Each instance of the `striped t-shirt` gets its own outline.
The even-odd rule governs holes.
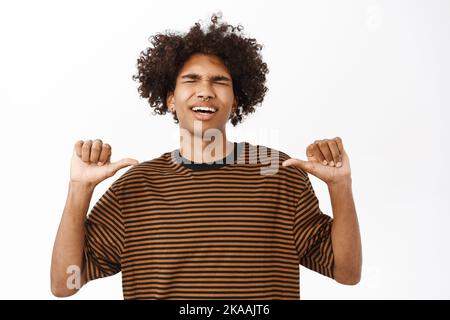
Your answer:
[[[290,158],[287,154],[274,149],[246,142],[234,143],[235,150],[222,160],[223,164],[187,164],[178,149],[163,154],[157,158],[133,166],[112,184],[93,207],[85,221],[86,236],[83,267],[88,281],[122,272],[123,299],[300,299],[299,264],[334,280],[333,267],[334,260],[331,237],[332,218],[322,213],[316,196],[307,174],[299,168],[281,166],[282,162]]]

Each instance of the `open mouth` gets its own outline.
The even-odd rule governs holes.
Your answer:
[[[213,113],[214,113],[218,110],[214,107],[210,107],[198,106],[194,106],[190,108],[193,112],[200,113],[208,113],[206,114]]]
[[[196,119],[202,121],[211,119],[217,111],[217,108],[208,106],[194,106],[192,107],[191,108],[191,112],[192,110],[194,114]]]

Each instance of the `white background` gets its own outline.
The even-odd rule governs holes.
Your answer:
[[[247,141],[276,148],[298,158],[305,159],[305,146],[317,139],[341,137],[351,161],[354,196],[362,235],[363,253],[362,281],[357,286],[345,286],[301,266],[301,298],[306,299],[450,299],[449,165],[449,129],[444,126],[449,122],[450,82],[450,1],[241,1],[0,1],[0,134],[1,144],[0,299],[52,299],[49,277],[52,247],[66,199],[73,144],[78,140],[100,138],[113,146],[112,162],[126,156],[147,161],[178,147],[178,126],[173,123],[171,116],[154,116],[146,101],[138,97],[137,84],[131,78],[136,71],[136,60],[140,52],[149,46],[148,37],[166,29],[184,32],[198,20],[207,21],[213,12],[222,11],[224,20],[234,25],[241,23],[247,35],[255,38],[264,46],[262,54],[270,69],[266,99],[256,112],[236,128],[228,126],[228,138],[233,141]],[[122,299],[121,275],[89,282],[80,292],[67,299]],[[332,216],[327,186],[315,177],[311,177],[322,211]],[[123,169],[97,186],[90,208],[101,195],[127,169]]]

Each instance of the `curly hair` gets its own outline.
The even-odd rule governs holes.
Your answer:
[[[214,13],[211,17],[211,23],[204,33],[199,22],[195,23],[188,32],[183,34],[168,31],[149,37],[152,46],[141,52],[137,62],[137,74],[133,75],[133,80],[140,82],[138,90],[141,97],[148,99],[151,108],[154,108],[156,114],[162,115],[169,111],[166,102],[167,93],[174,91],[177,77],[186,60],[195,53],[210,54],[217,56],[227,68],[232,78],[234,94],[238,102],[236,110],[231,118],[231,123],[235,126],[242,121],[243,116],[254,112],[257,105],[261,104],[268,89],[265,84],[268,71],[267,64],[263,62],[260,52],[263,47],[254,39],[243,36],[241,32],[244,28],[240,25],[235,27],[226,23],[219,22],[221,14]],[[175,113],[174,116],[175,123],[179,122]]]

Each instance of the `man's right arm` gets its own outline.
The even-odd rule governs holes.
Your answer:
[[[109,144],[104,143],[99,139],[95,140],[78,141],[74,146],[71,163],[69,188],[65,206],[54,244],[51,265],[51,292],[58,297],[66,297],[75,294],[86,282],[86,275],[84,271],[83,261],[85,244],[85,219],[95,186],[102,181],[112,176],[120,169],[130,165],[135,165],[140,162],[131,158],[125,158],[111,164],[111,148]]]
[[[82,273],[83,267],[83,256],[85,231],[84,230],[84,220],[87,213],[94,189],[94,187],[83,183],[70,181],[67,198],[64,210],[55,240],[52,257],[51,272],[51,292],[57,297],[66,297],[75,294],[85,283],[85,277]],[[79,287],[68,284],[68,277],[80,277],[77,282],[76,278],[74,283],[79,285]]]

